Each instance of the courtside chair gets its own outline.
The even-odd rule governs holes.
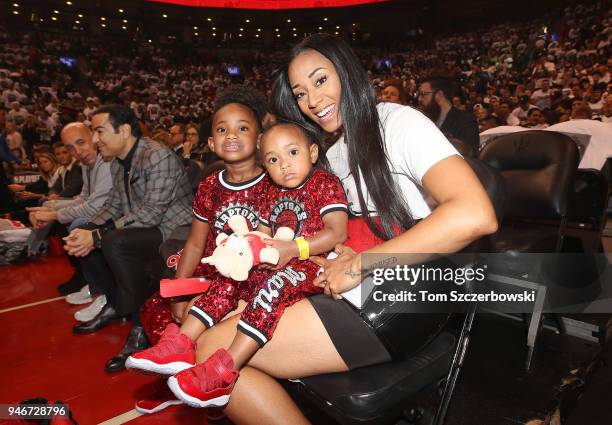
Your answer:
[[[609,195],[609,184],[605,176],[601,171],[593,169],[578,169],[576,175],[573,190],[569,197],[567,235],[573,238],[566,238],[566,243],[563,249],[564,252],[603,252],[601,238],[606,225],[607,211]],[[576,245],[576,241],[581,242]]]
[[[480,159],[499,170],[505,182],[507,196],[505,214],[496,243],[496,251],[509,254],[492,265],[504,274],[516,278],[543,284],[554,290],[566,284],[548,275],[549,271],[556,268],[549,260],[545,266],[541,262],[541,257],[533,258],[514,254],[529,253],[557,253],[561,252],[568,229],[568,217],[570,201],[573,192],[579,158],[579,152],[576,143],[568,136],[555,132],[533,130],[513,133],[496,138],[485,146],[478,155]],[[536,343],[531,342],[528,349],[526,363],[527,370],[531,370]],[[561,317],[556,314],[551,315],[560,333],[564,333],[565,329]],[[563,263],[565,257],[554,257],[550,260],[557,260],[560,269],[569,265]],[[539,320],[537,324],[539,330],[543,321]],[[549,294],[558,293],[557,291],[548,291]],[[579,286],[581,282],[574,282]],[[533,338],[537,338],[538,331]]]
[[[567,225],[567,217],[569,201],[573,188],[578,162],[578,149],[574,141],[566,135],[553,132],[533,130],[508,134],[497,138],[485,146],[480,153],[479,158],[486,163],[499,170],[505,181],[507,200],[506,198],[505,218],[501,225],[496,244],[497,252],[515,251],[520,252],[560,252]]]

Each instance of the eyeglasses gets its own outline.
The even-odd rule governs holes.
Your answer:
[[[423,91],[418,91],[417,93],[417,97],[420,97],[428,95],[433,93],[433,91],[421,92]]]
[[[185,134],[188,136],[198,136],[198,133],[193,132],[189,132]]]

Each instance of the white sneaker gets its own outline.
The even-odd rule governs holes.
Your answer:
[[[66,301],[70,304],[78,305],[82,304],[86,304],[92,302],[92,298],[89,290],[89,286],[85,285],[77,292],[71,293],[66,296]]]
[[[74,318],[78,321],[85,322],[90,320],[97,316],[100,312],[107,302],[105,295],[99,295],[90,305],[74,313]]]

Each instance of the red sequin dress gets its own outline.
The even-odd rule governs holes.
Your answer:
[[[241,287],[239,283],[225,278],[215,279],[207,293],[195,302],[189,313],[200,319],[208,327],[212,326],[237,307],[240,299],[247,301],[247,305],[238,324],[238,329],[256,340],[260,345],[264,345],[271,337],[284,309],[309,295],[321,292],[321,288],[314,286],[312,282],[321,267],[311,262],[292,259],[284,269],[277,271],[253,270],[248,280],[248,288]],[[260,218],[260,222],[272,229],[273,235],[279,227],[290,227],[294,232],[296,237],[311,237],[324,228],[323,218],[326,214],[336,211],[349,212],[345,194],[338,178],[325,170],[316,169],[299,188],[287,190],[273,185],[268,191],[268,200],[270,207]]]
[[[240,183],[227,182],[226,173],[223,169],[206,177],[200,184],[193,203],[193,215],[195,219],[209,224],[209,231],[203,256],[210,256],[215,248],[215,240],[219,232],[232,233],[227,224],[230,217],[234,215],[241,215],[245,217],[250,230],[258,228],[260,213],[268,208],[266,195],[271,184],[268,176],[263,172],[249,181]],[[174,321],[170,308],[170,300],[161,297],[158,292],[145,302],[140,312],[141,321],[151,344],[155,344],[161,335],[167,324]],[[177,268],[185,241],[170,241],[162,246],[161,250],[168,271],[173,275]],[[203,277],[213,277],[218,274],[212,265],[199,265],[194,272],[194,276]]]

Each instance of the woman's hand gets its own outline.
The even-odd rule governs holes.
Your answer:
[[[337,258],[330,260],[319,257],[311,257],[310,260],[321,266],[325,270],[312,282],[317,286],[324,288],[324,293],[331,296],[335,299],[342,299],[341,293],[349,290],[357,286],[361,281],[361,259],[360,255],[350,248],[340,244],[336,246],[335,252],[339,254]]]
[[[193,146],[193,143],[190,141],[186,141],[184,142],[183,143],[183,155],[185,158],[189,158],[190,157]]]
[[[278,270],[284,268],[291,259],[299,257],[299,250],[297,245],[295,241],[285,241],[274,239],[264,239],[263,242],[270,247],[277,249],[279,253],[279,260],[277,264],[270,269],[274,270]]]

